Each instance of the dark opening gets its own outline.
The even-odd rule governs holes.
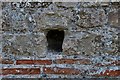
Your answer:
[[[55,30],[51,30],[50,31],[49,30],[47,34],[46,38],[47,36],[48,48],[47,46],[48,50],[48,51],[53,52],[62,52],[62,46],[64,38],[64,31]]]

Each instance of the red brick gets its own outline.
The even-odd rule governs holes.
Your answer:
[[[95,66],[100,66],[98,67],[107,66],[120,66],[120,60],[115,60],[117,61],[112,61],[112,62],[108,64],[104,64],[100,63],[95,64]]]
[[[10,69],[6,68],[8,69],[2,69],[2,75],[6,75],[11,74],[17,75],[22,74],[22,75],[26,74],[30,75],[28,74],[40,74],[40,69],[38,68],[8,68]]]
[[[73,64],[78,60],[72,59],[58,59],[54,61],[56,62],[54,63],[61,64]]]
[[[52,60],[17,60],[16,63],[17,65],[22,64],[34,64],[47,65],[51,65],[52,64]]]
[[[97,76],[112,76],[110,77],[120,76],[120,70],[107,70],[103,73],[102,71],[101,73],[96,75]]]
[[[80,74],[80,71],[76,69],[70,68],[60,68],[56,67],[52,68],[48,67],[44,67],[43,70],[44,73],[49,74],[62,74],[71,75],[69,74],[75,75]]]
[[[58,64],[73,64],[77,63],[84,64],[90,64],[92,62],[88,59],[59,59],[55,60],[55,63]]]
[[[2,61],[0,63],[5,64],[13,64],[15,62],[9,59],[2,59]]]

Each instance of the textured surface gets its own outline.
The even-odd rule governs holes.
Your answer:
[[[46,2],[42,3],[34,2],[27,3],[23,2],[22,3],[18,2],[17,3],[13,2],[2,2],[2,29],[0,34],[0,40],[2,52],[0,56],[2,56],[2,60],[1,62],[3,70],[3,77],[13,77],[17,78],[21,77],[39,77],[56,78],[60,77],[65,78],[65,77],[69,78],[82,77],[108,77],[106,76],[115,77],[120,77],[120,43],[119,39],[120,33],[120,26],[119,21],[120,15],[120,3],[86,3],[80,2],[72,3],[68,2],[64,3],[58,2],[54,3],[50,2]],[[57,30],[62,30],[65,32],[64,39],[62,47],[63,51],[59,53],[54,53],[48,52],[47,48],[48,44],[46,37],[48,30]],[[32,76],[28,74],[34,75]]]

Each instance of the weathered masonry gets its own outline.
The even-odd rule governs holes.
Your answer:
[[[119,38],[120,34],[120,3],[118,2],[90,2],[51,2],[27,2],[29,3],[23,2],[2,2],[2,27],[0,35],[0,52],[0,58],[2,66],[2,72],[0,76],[7,78],[13,77],[16,78],[37,78],[68,78],[103,77],[120,77],[120,42]]]

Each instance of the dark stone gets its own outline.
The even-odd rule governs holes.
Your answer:
[[[46,38],[47,36],[48,47],[48,51],[57,52],[62,52],[62,45],[64,37],[64,31],[55,30],[51,30],[50,31],[49,30],[47,34]]]

